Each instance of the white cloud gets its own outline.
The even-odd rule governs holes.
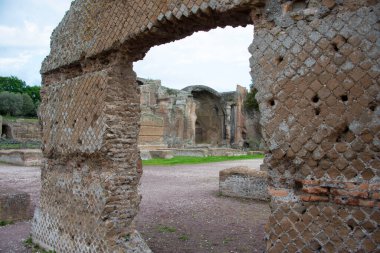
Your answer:
[[[48,50],[33,50],[31,51],[23,51],[16,53],[12,53],[7,56],[0,56],[0,76],[12,76],[10,75],[16,76],[25,81],[29,85],[40,85],[41,79],[39,72],[43,58],[48,54]]]
[[[32,56],[30,53],[21,53],[14,57],[8,57],[0,58],[0,70],[2,70],[8,68],[19,69],[24,66],[29,61]]]
[[[7,76],[14,75],[24,80],[31,85],[40,85],[41,79],[39,72],[42,60],[50,52],[50,36],[54,28],[62,18],[64,14],[69,8],[71,0],[1,0],[0,7],[0,76]]]
[[[134,68],[138,76],[150,78],[161,79],[163,84],[168,87],[180,89],[186,86],[200,84],[210,86],[217,90],[222,91],[234,90],[237,84],[248,87],[251,80],[249,73],[249,55],[248,48],[253,38],[253,26],[234,28],[228,27],[224,29],[219,28],[206,32],[200,32],[193,35],[182,40],[155,47],[151,49],[143,60],[135,63]]]
[[[152,48],[143,61],[135,63],[134,67],[138,75],[142,77],[161,79],[164,85],[175,88],[182,88],[188,85],[202,84],[211,86],[219,91],[234,90],[236,84],[248,86],[251,79],[249,75],[249,54],[247,49],[253,38],[253,26],[245,28],[235,28],[217,29],[207,32],[199,32],[183,40]],[[70,6],[72,0],[0,0],[0,75],[16,75],[31,84],[38,84],[40,80],[39,70],[43,59],[49,52],[50,38],[51,33],[58,24]]]
[[[19,27],[11,26],[0,25],[0,47],[11,47],[34,48],[39,48],[37,49],[49,47],[50,35],[52,33],[53,27],[49,25],[43,26],[39,26],[35,23],[25,20],[23,26]]]

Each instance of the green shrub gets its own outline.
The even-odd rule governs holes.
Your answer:
[[[248,111],[259,111],[259,105],[255,97],[257,93],[257,89],[251,87],[250,91],[247,94],[246,98],[244,102],[245,109]]]
[[[0,76],[0,92],[5,91],[11,92],[14,93],[23,93],[25,88],[27,87],[25,82],[15,76],[5,77]]]
[[[25,116],[35,116],[37,115],[35,106],[32,99],[28,94],[24,93],[25,94],[22,94],[23,103],[22,108],[22,115]]]
[[[23,98],[21,94],[12,93],[7,91],[5,91],[0,93],[0,114],[5,115],[18,116],[22,114],[23,102]]]

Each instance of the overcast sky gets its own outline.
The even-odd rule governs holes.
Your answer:
[[[139,77],[155,79],[160,79],[164,86],[180,89],[190,85],[207,85],[219,91],[235,90],[236,84],[248,87],[251,79],[249,73],[249,54],[247,49],[253,38],[253,26],[235,28],[215,29],[208,32],[200,32],[181,40],[152,48],[143,60],[135,63],[134,68]],[[28,85],[39,85],[41,80],[39,72],[43,58],[49,54],[50,35],[52,31],[58,24],[70,6],[71,0],[0,0],[0,76],[7,76],[13,75],[25,80]]]

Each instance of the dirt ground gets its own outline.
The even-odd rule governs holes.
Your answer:
[[[212,252],[222,253],[243,252],[263,252],[265,248],[264,235],[264,226],[269,215],[269,203],[223,197],[218,194],[218,172],[223,169],[239,165],[247,165],[254,168],[258,168],[262,160],[245,160],[193,165],[186,165],[166,167],[150,166],[145,166],[140,190],[143,197],[141,202],[139,214],[136,218],[136,226],[153,252],[193,253]],[[30,193],[34,203],[38,203],[40,184],[40,172],[38,168],[28,167],[19,167],[0,164],[0,184],[11,186]],[[28,221],[0,227],[0,252],[29,252],[22,245],[22,241],[29,236],[31,225]]]

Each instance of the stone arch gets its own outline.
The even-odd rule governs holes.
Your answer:
[[[378,197],[379,160],[378,79],[379,29],[380,5],[374,1],[304,1],[274,1],[270,0],[206,1],[94,1],[76,0],[52,35],[51,52],[44,62],[41,71],[43,79],[41,114],[43,133],[43,152],[47,162],[42,169],[42,187],[40,209],[36,211],[33,223],[33,239],[42,246],[62,252],[72,252],[79,248],[85,251],[123,251],[143,252],[147,250],[132,223],[140,202],[137,187],[142,171],[137,145],[139,110],[139,96],[132,62],[143,57],[150,47],[184,37],[196,31],[210,29],[218,26],[255,24],[255,39],[250,47],[252,56],[250,60],[262,116],[263,136],[269,148],[263,168],[268,170],[271,199],[271,215],[267,228],[267,248],[269,252],[312,250],[338,251],[363,250],[367,252],[379,250],[378,233],[379,202]]]
[[[183,90],[190,92],[197,104],[195,113],[197,118],[195,129],[196,133],[195,140],[195,144],[210,144],[214,146],[225,144],[226,138],[226,127],[225,110],[222,104],[223,102],[221,95],[216,91],[209,87],[200,85],[190,86],[184,88]]]
[[[2,126],[1,137],[5,137],[7,139],[13,139],[13,135],[11,126],[7,124],[2,124]]]

